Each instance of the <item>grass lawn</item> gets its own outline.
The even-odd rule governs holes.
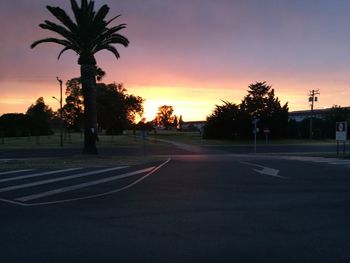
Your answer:
[[[153,132],[148,135],[152,138],[157,138],[161,139],[168,140],[195,145],[218,145],[223,146],[228,145],[226,146],[241,145],[253,145],[254,141],[253,142],[253,137],[249,140],[219,140],[215,139],[211,140],[201,138],[201,134],[198,132],[186,132],[159,130],[155,135]],[[314,145],[319,145],[321,144],[326,145],[333,144],[336,142],[333,140],[319,140],[297,139],[284,139],[282,140],[269,140],[268,143],[270,145],[303,145],[307,144]],[[264,139],[258,139],[257,143],[260,145],[267,143]]]
[[[0,138],[0,150],[3,149],[57,149],[61,148],[60,143],[60,137],[59,133],[53,135],[43,136],[21,137],[16,137]],[[99,140],[97,143],[97,148],[106,147],[143,147],[144,143],[150,144],[161,145],[160,143],[157,143],[153,140],[148,140],[144,141],[140,136],[133,136],[130,132],[126,135],[99,135]],[[63,148],[83,148],[83,135],[79,133],[72,133],[64,136],[63,144]]]
[[[0,170],[23,169],[54,169],[58,167],[68,168],[73,167],[112,166],[127,165],[135,165],[165,159],[152,156],[141,155],[129,156],[118,155],[116,156],[76,154],[72,156],[22,159],[0,161]],[[166,149],[173,146],[167,143],[157,142],[154,140],[143,140],[140,136],[126,135],[115,136],[105,135],[100,135],[97,144],[97,148],[116,148],[120,149],[127,148],[132,148],[141,153],[145,148],[160,149]],[[0,137],[0,151],[13,150],[44,149],[61,150],[59,133],[50,136],[6,138],[2,141]],[[83,149],[83,137],[77,133],[65,136],[63,146],[64,149]]]
[[[253,145],[253,137],[249,140],[214,140],[202,139],[200,132],[192,132],[159,130],[156,132],[150,132],[147,137],[146,143],[155,143],[157,138],[167,140],[194,145],[218,145],[222,146],[229,145],[227,146],[238,145]],[[60,148],[60,137],[58,132],[57,134],[46,136],[18,137],[12,138],[0,138],[0,149],[36,149],[34,148],[51,149]],[[127,131],[126,135],[112,136],[114,135],[99,135],[99,142],[97,143],[98,147],[141,147],[144,142],[138,131],[135,137],[131,131]],[[269,140],[267,144],[274,145],[285,145],[326,144],[334,144],[335,140],[317,140],[295,139],[286,139],[282,140]],[[72,133],[70,134],[65,134],[63,146],[65,148],[83,148],[83,135],[79,133]],[[257,143],[261,145],[266,143],[265,140],[258,139]]]

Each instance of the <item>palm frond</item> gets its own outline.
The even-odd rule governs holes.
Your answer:
[[[126,47],[129,45],[129,40],[125,37],[119,34],[114,34],[112,35],[106,39],[102,41],[102,45],[111,44],[120,44]]]
[[[97,48],[95,53],[96,53],[102,50],[107,50],[114,54],[117,60],[118,59],[120,58],[120,55],[118,51],[114,46],[108,45],[102,45]]]
[[[63,40],[55,38],[46,38],[44,39],[38,40],[34,42],[31,44],[31,48],[33,48],[42,43],[54,43],[65,46],[65,47],[69,47],[74,50],[75,50],[75,48],[69,41],[65,40]]]
[[[121,16],[120,14],[114,17],[108,21],[106,22],[106,26],[110,24],[110,23],[116,19]]]
[[[47,9],[65,26],[72,32],[76,32],[77,30],[77,26],[71,19],[64,10],[58,7],[47,6]]]
[[[78,5],[76,1],[75,0],[71,0],[71,6],[76,22],[78,22],[78,18],[80,14],[80,10]]]
[[[74,50],[70,47],[66,47],[62,49],[59,54],[57,58],[59,60],[61,56],[64,52],[70,50]]]
[[[33,48],[42,43],[47,43],[49,42],[58,44],[64,47],[57,57],[60,58],[62,54],[68,50],[73,50],[80,56],[79,61],[83,62],[94,63],[94,54],[99,51],[105,49],[113,53],[118,58],[120,57],[119,53],[113,45],[116,44],[120,44],[126,47],[129,45],[129,40],[118,32],[126,27],[126,24],[122,24],[108,28],[108,24],[109,24],[120,16],[119,14],[106,22],[106,18],[110,9],[107,5],[104,5],[95,11],[95,5],[93,0],[81,0],[79,5],[77,0],[71,0],[71,6],[74,16],[70,17],[64,10],[58,7],[48,6],[46,7],[52,15],[60,22],[59,24],[46,20],[42,24],[38,25],[43,29],[51,31],[58,34],[61,37],[57,38],[52,37],[39,40],[32,43],[31,48]]]
[[[105,29],[103,33],[98,35],[94,41],[94,43],[98,43],[108,38],[114,34],[115,33],[125,28],[126,28],[126,24],[120,24],[120,25],[113,27],[109,29]]]
[[[88,4],[87,12],[89,15],[89,21],[93,21],[94,19],[95,14],[94,9],[94,1],[90,1]]]
[[[103,5],[97,12],[94,18],[94,24],[104,20],[110,9],[109,8],[107,5]]]
[[[52,31],[62,36],[72,42],[77,43],[76,39],[76,35],[62,26],[56,24],[47,20],[45,20],[45,23],[39,25],[41,28]]]

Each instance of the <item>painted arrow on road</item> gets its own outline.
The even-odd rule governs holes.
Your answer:
[[[280,170],[275,169],[273,168],[267,167],[253,163],[247,162],[240,162],[247,165],[257,167],[262,169],[252,169],[256,172],[265,175],[276,177],[283,179],[289,179],[286,177],[278,175],[280,171]]]

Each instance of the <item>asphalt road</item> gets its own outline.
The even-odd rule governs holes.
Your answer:
[[[211,155],[197,154],[172,155],[168,162],[158,162],[132,167],[86,167],[69,171],[36,171],[0,171],[0,259],[2,263],[36,262],[350,262],[350,162],[318,158],[312,159],[280,157],[266,157],[247,155]]]

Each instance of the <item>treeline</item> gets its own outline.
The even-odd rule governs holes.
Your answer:
[[[63,128],[67,131],[81,132],[84,126],[84,109],[80,78],[74,78],[67,81],[66,86],[66,98],[61,112],[60,109],[55,112],[45,104],[43,97],[38,98],[36,102],[30,106],[25,114],[19,113],[11,113],[0,115],[0,136],[7,137],[28,136],[35,135],[35,136],[52,134],[54,129],[58,129],[61,124],[61,113],[62,113]],[[98,83],[96,88],[97,94],[96,104],[97,108],[97,113],[98,127],[100,131],[104,130],[108,134],[121,134],[123,130],[131,128],[134,121],[137,116],[142,116],[143,112],[143,104],[144,100],[140,97],[128,93],[122,84],[111,83],[113,84]]]
[[[336,122],[346,121],[350,124],[350,108],[344,108],[335,104],[329,111],[325,112],[323,118],[314,117],[312,121],[313,123],[313,127],[312,138],[317,139],[335,139],[336,126]],[[310,138],[310,118],[306,118],[299,122],[293,120],[293,119],[289,121],[288,126],[288,137],[294,139],[303,139]]]
[[[44,99],[41,97],[37,99],[36,103],[31,105],[27,110],[26,114],[18,113],[13,113],[3,114],[0,118],[0,135],[4,137],[15,137],[36,135],[48,135],[53,133],[51,128],[53,120],[54,114],[52,110],[45,104]]]
[[[243,139],[251,137],[253,133],[253,120],[257,120],[257,133],[261,134],[268,129],[270,138],[286,138],[288,134],[288,105],[287,103],[282,106],[279,100],[275,95],[274,89],[265,82],[257,82],[248,86],[248,93],[241,102],[240,104],[231,103],[227,101],[223,101],[223,105],[216,105],[212,114],[207,117],[207,121],[204,127],[204,138],[209,139]]]
[[[214,110],[207,118],[203,136],[207,139],[244,139],[251,138],[254,134],[254,129],[253,120],[258,120],[257,125],[257,138],[264,138],[267,133],[269,138],[276,139],[288,138],[293,139],[306,139],[310,138],[317,139],[335,139],[335,130],[336,122],[347,121],[349,126],[350,122],[350,108],[345,108],[338,106],[334,106],[323,114],[322,118],[316,117],[311,118],[313,123],[312,133],[310,136],[310,117],[306,118],[299,122],[293,119],[289,120],[288,105],[287,103],[282,106],[277,96],[275,97],[274,89],[265,82],[257,82],[248,86],[248,93],[243,99],[240,104],[224,101],[222,105],[216,105]]]
[[[142,116],[143,112],[143,104],[144,100],[142,97],[133,95],[127,93],[127,89],[121,84],[111,83],[113,84],[98,83],[96,91],[97,91],[96,100],[98,129],[101,131],[103,130],[108,134],[121,134],[125,129],[129,129],[131,127],[137,116]],[[66,99],[66,103],[63,108],[63,118],[65,127],[75,132],[79,132],[83,129],[84,117],[84,112],[83,97],[80,78],[74,78],[68,81],[67,80]]]

